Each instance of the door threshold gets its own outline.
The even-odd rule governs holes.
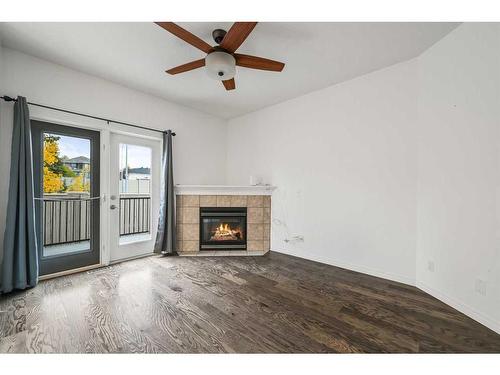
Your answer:
[[[62,276],[70,275],[73,274],[83,272],[94,269],[104,267],[104,265],[99,263],[99,264],[92,265],[73,269],[69,270],[62,271],[55,273],[39,276],[38,280],[41,281],[50,279]]]
[[[58,277],[65,276],[78,273],[83,272],[116,264],[123,262],[155,255],[158,255],[154,253],[148,253],[139,255],[112,261],[107,265],[101,263],[93,265],[82,267],[70,270],[63,271],[55,273],[39,276],[38,280],[41,281],[52,279]]]
[[[148,253],[143,254],[129,257],[115,260],[110,261],[110,265],[119,263],[131,260],[138,259],[155,255],[159,255],[152,252],[148,252]]]

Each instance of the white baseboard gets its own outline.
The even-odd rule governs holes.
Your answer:
[[[373,276],[382,278],[412,286],[416,286],[415,280],[406,276],[392,273],[363,266],[336,260],[334,261],[317,256],[306,257],[286,252],[286,251],[271,249],[271,251],[288,255],[295,256],[300,258],[317,262],[334,266],[366,274]]]
[[[500,334],[500,322],[490,317],[453,297],[450,296],[435,289],[424,283],[417,281],[416,287],[420,289],[450,306],[459,311],[483,325]]]

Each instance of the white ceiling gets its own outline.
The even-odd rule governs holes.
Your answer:
[[[259,23],[247,40],[243,44],[237,52],[274,59],[287,63],[282,73],[237,68],[236,80],[237,90],[226,91],[220,82],[211,80],[202,69],[173,76],[163,73],[166,69],[203,57],[203,53],[152,23],[2,23],[0,29],[3,45],[65,66],[159,96],[174,102],[225,118],[232,118],[319,89],[332,85],[417,56],[456,27],[457,23]],[[185,28],[212,45],[211,31],[216,28],[230,29],[230,23],[179,23]]]

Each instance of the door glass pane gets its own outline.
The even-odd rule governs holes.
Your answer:
[[[151,170],[152,152],[151,148],[147,147],[128,144],[119,144],[119,163],[120,225],[119,231],[120,235],[120,244],[149,240],[151,239]]]
[[[43,225],[43,257],[63,255],[90,250],[91,228],[90,224],[92,214],[90,197],[91,175],[91,148],[89,139],[50,133],[43,133],[43,211],[42,215]]]

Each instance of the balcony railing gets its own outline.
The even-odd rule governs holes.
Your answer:
[[[90,223],[91,211],[91,200],[66,199],[58,195],[57,200],[52,197],[43,200],[43,242],[44,246],[48,246],[71,243],[90,240],[90,235],[91,227]],[[120,236],[135,234],[146,233],[150,231],[150,196],[124,195],[120,195],[119,204],[119,232]]]
[[[91,201],[85,200],[54,200],[52,198],[43,200],[43,240],[44,246],[77,242],[88,240],[90,239],[90,219]]]
[[[134,196],[120,195],[120,236],[133,234],[146,233],[150,230],[150,196]]]

